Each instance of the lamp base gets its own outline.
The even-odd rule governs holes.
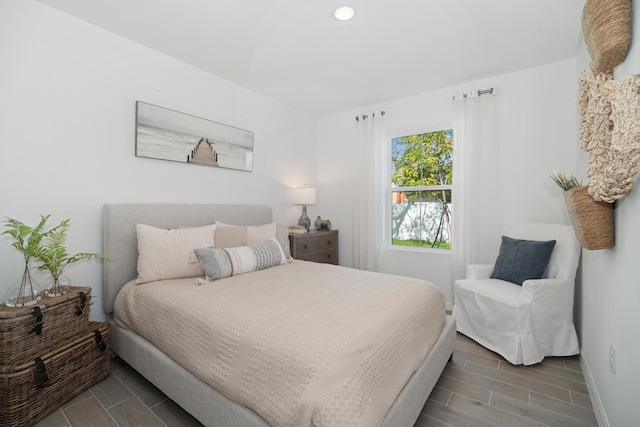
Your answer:
[[[302,213],[298,221],[298,225],[303,226],[307,232],[309,230],[311,223],[310,219],[307,214],[307,206],[303,204]]]

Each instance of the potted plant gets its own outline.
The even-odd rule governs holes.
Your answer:
[[[588,191],[588,186],[581,184],[574,175],[555,172],[549,176],[563,191],[563,195],[569,216],[577,239],[584,248],[592,250],[613,248],[614,240],[613,205],[605,202],[595,201]]]
[[[49,271],[53,279],[53,285],[46,291],[48,296],[57,296],[65,294],[71,284],[70,280],[62,275],[65,268],[69,265],[84,259],[105,259],[106,255],[99,253],[90,253],[82,252],[71,255],[67,254],[66,245],[67,232],[70,225],[70,219],[65,219],[56,226],[44,234],[40,247],[35,256],[40,263],[37,270],[44,271]]]
[[[42,298],[43,291],[31,274],[32,261],[41,264],[36,268],[41,271],[49,271],[53,280],[51,287],[45,291],[48,296],[58,296],[67,292],[70,281],[62,276],[63,271],[68,265],[84,259],[105,259],[105,255],[98,253],[79,253],[72,255],[68,254],[65,246],[70,220],[66,219],[49,230],[45,230],[46,223],[50,215],[42,216],[37,226],[31,227],[18,220],[8,217],[4,222],[7,229],[2,234],[10,235],[13,239],[11,246],[21,252],[24,258],[25,266],[22,277],[16,285],[11,288],[4,298],[4,303],[11,307],[23,307],[35,304]]]
[[[11,246],[21,252],[25,262],[23,274],[17,283],[9,289],[4,298],[4,302],[7,306],[14,307],[23,307],[35,304],[41,299],[42,290],[31,274],[31,262],[37,255],[40,249],[40,243],[44,236],[43,230],[48,217],[41,216],[41,221],[37,226],[32,228],[17,220],[10,218],[6,218],[5,224],[6,230],[1,234],[6,235],[10,235],[13,239]]]

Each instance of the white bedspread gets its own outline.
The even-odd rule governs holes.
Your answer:
[[[185,368],[232,400],[252,409],[273,426],[379,426],[398,394],[435,342],[445,321],[444,296],[436,287],[425,281],[301,261],[196,286],[193,279],[168,280],[137,285],[131,282],[122,289],[115,302],[115,320],[121,326],[132,330],[151,342]]]

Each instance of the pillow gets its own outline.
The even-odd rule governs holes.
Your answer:
[[[246,246],[231,248],[211,248],[195,249],[194,251],[198,258],[205,273],[206,281],[213,281],[239,274],[265,269],[274,266],[286,263],[286,258],[279,243],[275,238],[271,238],[262,242],[256,243]],[[196,285],[202,282],[196,281]]]
[[[214,248],[224,248],[244,246],[251,244],[261,242],[276,237],[281,246],[284,253],[287,258],[291,258],[288,235],[288,226],[282,226],[271,223],[262,225],[246,226],[239,226],[231,225],[219,222],[216,222],[217,225]]]
[[[499,253],[491,277],[508,281],[520,285],[526,280],[531,279],[538,279],[542,277],[549,261],[551,254],[556,242],[555,240],[545,241],[537,241],[514,239],[506,236],[502,236],[502,242]]]
[[[214,246],[214,236],[216,225],[209,225],[201,227],[178,229],[164,229],[142,224],[136,224],[138,247],[138,277],[136,281],[139,284],[159,280],[202,276],[204,273],[201,266],[193,255],[193,249]]]
[[[290,244],[289,237],[289,227],[286,225],[276,225],[276,238],[280,244],[286,257],[291,258]]]
[[[247,231],[246,227],[240,226],[224,226],[217,224],[214,241],[214,248],[223,248],[245,246],[248,244],[247,239]]]

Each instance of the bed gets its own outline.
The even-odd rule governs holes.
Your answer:
[[[138,244],[136,228],[139,223],[164,229],[207,226],[215,222],[246,226],[272,223],[272,212],[270,206],[260,205],[149,204],[106,204],[103,211],[103,250],[111,259],[104,264],[104,309],[110,317],[112,350],[168,396],[206,426],[253,426],[300,425],[290,420],[311,420],[307,425],[336,425],[335,418],[331,418],[337,406],[359,394],[359,385],[345,385],[330,399],[334,406],[325,410],[305,406],[304,413],[290,417],[279,410],[269,412],[269,402],[273,401],[275,405],[287,397],[285,391],[296,387],[287,383],[295,368],[284,368],[295,351],[279,352],[280,378],[252,374],[248,376],[252,383],[233,385],[216,385],[221,372],[209,374],[198,371],[203,355],[217,350],[209,341],[224,343],[235,342],[236,334],[203,340],[203,347],[185,352],[196,354],[196,362],[183,359],[184,355],[177,353],[182,345],[180,333],[168,332],[163,334],[173,334],[169,344],[159,342],[153,332],[169,326],[163,326],[162,316],[153,321],[154,328],[139,331],[141,335],[124,326],[126,318],[135,317],[136,313],[152,295],[173,292],[178,285],[192,301],[208,300],[217,301],[222,298],[238,299],[228,289],[231,284],[246,294],[241,300],[250,301],[250,296],[259,294],[252,286],[271,286],[268,307],[287,299],[286,295],[298,302],[318,295],[293,294],[289,291],[301,292],[290,285],[278,283],[283,274],[299,281],[304,276],[309,277],[310,284],[302,283],[302,288],[317,293],[331,293],[333,288],[314,285],[324,275],[330,276],[347,275],[349,282],[369,281],[379,294],[379,298],[385,298],[390,281],[404,279],[334,266],[295,261],[259,271],[234,276],[196,287],[194,278],[153,282],[150,286],[126,285],[138,277]],[[409,371],[400,383],[392,386],[395,377],[384,377],[365,370],[367,364],[358,362],[358,368],[365,371],[360,375],[369,380],[374,377],[390,386],[381,393],[392,394],[389,405],[383,407],[382,422],[371,413],[380,408],[357,407],[364,412],[350,425],[412,426],[452,353],[455,345],[455,322],[451,316],[444,316],[442,327],[438,325],[433,336],[426,337],[426,332],[402,344],[413,349],[422,338],[430,343],[427,355],[407,355],[416,361],[415,370],[408,361]],[[235,316],[240,323],[253,321],[251,330],[258,330],[260,316],[265,314],[254,307],[244,316],[235,308],[226,312],[222,310],[228,304],[226,299],[210,314],[204,314],[206,307],[198,305],[199,318],[218,317],[215,323],[219,324]],[[260,340],[255,346],[268,347],[267,353],[282,351],[272,346],[274,341],[285,341],[286,334],[272,335],[278,328],[263,326],[263,330],[256,334]],[[323,311],[335,309],[340,317],[350,310],[339,311],[341,304],[350,304],[349,299],[363,299],[359,294],[342,291],[340,301],[326,306]],[[306,327],[302,321],[289,326],[287,331],[297,330],[293,343]],[[120,290],[119,321],[114,320],[114,306]],[[146,295],[129,296],[127,288],[133,288],[133,292],[154,289]],[[244,353],[227,353],[228,359],[246,360]],[[423,289],[415,279],[411,279],[407,288]],[[314,341],[310,340],[304,347],[316,354],[323,353],[313,349]],[[346,330],[360,330],[367,325],[352,325]],[[363,423],[363,419],[370,415],[377,421]],[[343,380],[338,376],[326,382],[332,384]],[[204,298],[199,297],[200,292],[215,292]],[[240,369],[225,364],[225,370]],[[369,349],[370,343],[362,343],[362,348]],[[349,322],[357,321],[360,315],[355,315]],[[343,405],[353,418],[353,410]],[[196,328],[209,331],[208,325]],[[172,320],[175,314],[163,314]],[[157,312],[168,312],[169,306]],[[307,324],[322,323],[307,320]],[[306,371],[302,370],[300,376],[305,377]],[[329,279],[322,279],[323,283],[330,283]],[[385,354],[392,350],[380,350]],[[285,287],[276,290],[276,285]],[[216,347],[230,347],[225,344]],[[345,397],[338,397],[341,392]],[[236,347],[247,347],[243,344]]]

